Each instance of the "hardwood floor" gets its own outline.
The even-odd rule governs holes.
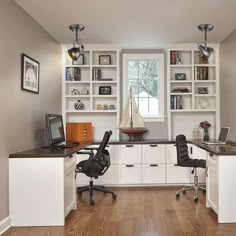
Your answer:
[[[231,236],[236,235],[236,224],[217,224],[217,216],[214,211],[205,207],[205,195],[201,192],[199,195],[199,203],[193,203],[193,191],[187,192],[186,195],[181,195],[179,200],[176,200],[175,193],[178,187],[137,187],[135,188],[113,188],[117,195],[117,201],[112,200],[111,194],[106,195],[96,192],[94,198],[96,202],[95,206],[90,206],[88,193],[83,193],[83,197],[78,199],[78,210],[70,213],[66,219],[66,223],[64,227],[12,227],[1,236],[93,236],[97,235],[106,236],[115,236],[119,235],[130,236],[177,236],[181,235],[190,236],[209,236],[222,235]]]

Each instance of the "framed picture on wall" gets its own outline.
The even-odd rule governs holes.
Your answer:
[[[22,53],[21,64],[22,69],[21,70],[21,89],[26,91],[38,94],[39,92],[39,75],[40,63],[27,55]]]

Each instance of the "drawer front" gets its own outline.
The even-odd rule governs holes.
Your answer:
[[[166,163],[166,157],[165,159],[166,153],[165,145],[161,144],[163,145],[153,144],[149,144],[151,145],[142,145],[142,163]]]
[[[106,171],[104,175],[98,177],[97,181],[96,179],[96,184],[102,184],[107,185],[105,184],[112,185],[116,185],[118,180],[117,179],[117,174],[118,170],[117,169],[117,165],[111,165],[107,171]]]
[[[118,184],[140,184],[141,182],[141,165],[133,164],[134,165],[129,164],[131,165],[118,165]]]
[[[74,154],[69,156],[68,156],[64,158],[64,170],[66,171],[72,167],[75,167],[76,163],[76,154]]]
[[[144,164],[142,167],[142,183],[147,184],[153,184],[158,183],[165,184],[166,180],[165,181],[166,173],[166,169],[165,164]]]
[[[176,165],[177,161],[177,157],[176,146],[175,144],[169,144],[167,145],[166,146],[166,163],[175,163]]]
[[[213,154],[214,153],[208,153],[207,160],[207,165],[210,166],[208,165],[213,166],[217,167],[215,166],[217,166],[218,156]]]
[[[118,160],[118,164],[140,164],[141,162],[141,145],[136,145],[129,144],[125,145],[119,145],[117,146],[118,150],[118,157],[117,155]]]
[[[167,164],[167,183],[174,183],[172,184],[179,183],[190,183],[190,169],[192,168],[176,166],[173,164]]]

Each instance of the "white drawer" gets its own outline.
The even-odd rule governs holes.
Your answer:
[[[167,164],[167,170],[166,168],[167,174],[166,172],[167,179],[167,183],[190,183],[190,169],[192,169],[192,168],[176,166],[173,164]]]
[[[141,162],[141,145],[138,145],[128,144],[126,145],[119,145],[117,146],[118,150],[117,149],[118,157],[118,164],[140,164]]]
[[[146,184],[151,183],[155,184],[156,183],[160,183],[164,184],[166,182],[165,179],[166,173],[166,169],[165,164],[146,164],[142,165],[142,183]]]
[[[148,145],[142,145],[142,163],[166,163],[166,159],[165,157],[166,153],[166,149],[164,144],[150,144]]]
[[[141,182],[141,165],[135,164],[131,165],[132,164],[128,165],[118,165],[118,184],[140,184]]]
[[[105,184],[112,185],[116,185],[118,180],[117,181],[118,170],[117,165],[110,165],[109,169],[106,171],[104,175],[98,177],[97,181],[96,179],[96,184],[107,185]]]
[[[76,154],[75,154],[68,156],[64,158],[64,171],[66,171],[72,167],[74,166],[75,168],[76,162]]]

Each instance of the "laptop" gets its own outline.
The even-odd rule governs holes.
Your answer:
[[[217,141],[204,141],[201,143],[209,145],[214,144],[226,144],[227,138],[229,133],[230,127],[223,127],[223,129],[222,127]]]

